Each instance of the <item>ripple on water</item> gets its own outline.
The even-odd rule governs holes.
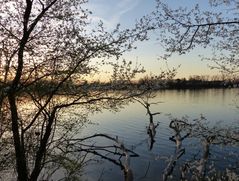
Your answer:
[[[198,118],[201,113],[207,116],[208,120],[221,120],[226,118],[227,122],[235,121],[235,117],[238,117],[238,113],[229,106],[230,102],[233,98],[232,90],[229,91],[228,95],[226,91],[214,90],[205,90],[201,91],[186,91],[184,92],[170,91],[158,94],[162,97],[156,97],[156,102],[161,99],[162,99],[167,103],[158,105],[153,105],[152,108],[155,112],[160,111],[164,113],[154,117],[154,122],[156,125],[159,120],[159,125],[156,129],[155,141],[151,150],[149,136],[147,133],[147,127],[149,124],[149,118],[144,108],[139,104],[131,104],[120,112],[116,113],[108,112],[108,111],[90,117],[92,121],[98,123],[97,125],[90,125],[85,129],[83,130],[83,134],[88,135],[98,133],[105,133],[114,136],[118,136],[121,141],[129,148],[133,150],[141,156],[135,158],[131,158],[131,164],[132,168],[135,173],[135,180],[162,180],[162,173],[168,163],[168,159],[175,154],[176,147],[174,142],[169,139],[171,137],[176,133],[173,130],[169,128],[170,118],[165,113],[171,113],[175,117],[180,118],[185,115],[189,115],[193,119]],[[224,169],[226,164],[238,161],[238,147],[232,147],[220,148],[214,145],[215,146],[210,146],[210,154],[209,159],[220,164],[216,167],[220,169]],[[180,158],[177,164],[193,160],[199,161],[203,153],[203,147],[200,139],[188,137],[183,141],[182,146],[185,150],[185,154]],[[104,168],[105,168],[103,180],[112,180],[114,177],[114,181],[123,180],[122,173],[118,167],[106,161],[100,166],[95,166],[96,179]],[[227,157],[225,156],[232,151],[231,156]]]

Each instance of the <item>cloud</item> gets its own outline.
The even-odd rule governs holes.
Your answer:
[[[112,1],[106,0],[95,1],[95,2],[90,3],[89,9],[93,12],[92,16],[90,17],[93,22],[99,22],[100,20],[104,23],[107,28],[111,29],[115,27],[118,23],[120,23],[122,16],[131,11],[139,4],[141,0],[110,0]]]

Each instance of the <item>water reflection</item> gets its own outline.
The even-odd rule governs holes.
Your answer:
[[[146,170],[138,170],[134,168],[135,162],[137,163],[144,155],[136,154],[134,151],[127,149],[118,137],[114,138],[110,138],[118,145],[119,152],[108,152],[111,154],[101,154],[94,152],[99,149],[98,146],[93,148],[93,154],[109,161],[122,170],[123,170],[123,174],[120,180],[124,179],[125,181],[140,180],[218,180],[238,180],[239,168],[238,158],[239,154],[238,149],[239,139],[238,132],[233,129],[228,129],[215,126],[214,128],[209,127],[205,118],[202,115],[201,117],[192,121],[184,117],[180,119],[172,118],[172,119],[168,126],[172,130],[172,134],[167,139],[174,144],[174,151],[170,152],[166,155],[160,155],[159,160],[150,160]],[[147,174],[156,174],[154,173],[150,173],[151,167],[156,167],[160,168],[160,161],[164,161],[165,165],[164,169],[158,170],[159,176],[153,178]],[[235,146],[235,148],[230,148],[230,154],[222,150],[218,154],[215,150],[215,145],[220,145],[226,147],[231,146]],[[227,157],[233,155],[233,160],[225,160],[223,161],[221,157]],[[138,175],[139,171],[141,173],[146,173],[143,177]],[[112,154],[120,156],[118,157],[120,158],[112,157]],[[114,175],[110,175],[109,181],[114,177]],[[129,159],[133,156],[138,158],[133,159]],[[156,164],[150,164],[150,162],[156,162]],[[108,180],[105,178],[101,180]],[[108,149],[110,147],[104,147]],[[102,150],[103,146],[100,147]],[[158,127],[160,130],[160,125]]]
[[[236,111],[233,115],[233,109],[230,108],[230,102],[234,97],[232,90],[227,91],[214,90],[204,91],[201,92],[191,91],[179,92],[181,96],[177,97],[178,93],[175,91],[169,92],[161,92],[155,96],[147,96],[134,99],[138,104],[134,103],[125,110],[117,114],[107,114],[108,118],[103,118],[108,121],[114,116],[118,116],[117,122],[112,122],[112,126],[108,127],[109,122],[104,121],[100,122],[99,130],[106,130],[111,134],[119,133],[117,135],[124,140],[127,145],[134,145],[134,151],[140,156],[130,160],[130,167],[134,174],[134,180],[229,180],[238,180],[239,172],[239,152],[238,148],[239,144],[239,131],[238,124],[233,124],[234,117],[236,117]],[[175,119],[171,116],[167,116],[163,113],[170,113],[166,108],[172,106],[176,105],[178,110],[188,112],[189,116],[185,116],[181,118],[180,113]],[[123,177],[116,179],[117,169],[113,169],[105,174],[103,180],[121,180]],[[199,116],[201,112],[205,112],[206,117],[201,116],[197,119],[193,119],[195,111]],[[227,115],[227,122],[218,123]],[[166,103],[158,105],[154,103],[162,102],[162,100]],[[171,110],[172,115],[175,117],[175,110]],[[111,167],[105,162],[102,166]],[[160,121],[156,122],[155,114]],[[94,176],[92,180],[96,180],[97,176]],[[199,96],[204,96],[201,100]],[[187,104],[183,98],[186,98]],[[149,143],[143,141],[146,139]],[[147,150],[143,147],[147,146]],[[172,94],[178,98],[172,96]],[[223,98],[220,98],[221,94]],[[144,130],[146,125],[146,131]],[[207,101],[214,100],[211,102]]]
[[[239,129],[238,124],[232,124],[231,119],[239,115],[233,113],[231,108],[226,107],[229,103],[224,101],[232,98],[231,89],[229,92],[217,90],[214,93],[211,89],[209,92],[203,91],[203,93],[186,91],[182,92],[173,91],[151,94],[141,97],[134,98],[132,103],[119,113],[105,112],[101,115],[97,114],[92,119],[96,118],[100,120],[98,124],[85,125],[88,119],[87,115],[81,118],[80,109],[76,108],[68,110],[65,114],[61,113],[55,134],[57,139],[52,140],[54,147],[49,148],[53,151],[48,156],[51,160],[53,164],[45,168],[42,178],[46,180],[62,180],[62,178],[70,180],[82,179],[83,180],[116,180],[125,180],[129,181],[136,180],[233,180],[239,180]],[[12,140],[4,137],[1,141],[0,151],[1,155],[0,169],[4,170],[14,164],[14,160],[11,159],[12,154],[11,145]],[[35,141],[30,139],[34,136],[38,140],[39,133],[34,130],[25,136],[29,137],[29,151],[34,148],[30,143]],[[206,116],[200,116],[197,120],[193,115],[181,118],[181,114],[197,113],[197,115],[205,111]],[[227,122],[220,124],[211,121],[211,115],[215,121],[226,116]],[[74,117],[69,118],[69,111],[76,113]],[[69,134],[62,134],[66,126]],[[166,116],[165,113],[171,113],[175,118],[171,116]],[[81,134],[78,132],[77,123],[80,128]],[[166,103],[158,105],[162,100]],[[216,97],[223,95],[223,99]],[[214,100],[209,103],[208,100]],[[201,105],[205,106],[200,109]]]

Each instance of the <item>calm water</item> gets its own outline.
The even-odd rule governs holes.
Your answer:
[[[156,93],[156,97],[148,100],[148,104],[158,102],[158,104],[151,104],[150,109],[151,113],[160,112],[162,113],[153,116],[153,125],[158,125],[153,136],[154,142],[152,142],[152,136],[148,129],[151,126],[149,116],[145,107],[137,101],[126,106],[119,112],[113,112],[107,111],[94,115],[90,118],[95,124],[89,125],[83,130],[82,135],[91,135],[97,133],[104,133],[113,137],[118,136],[118,140],[126,147],[132,150],[140,156],[132,157],[125,161],[125,157],[120,158],[114,155],[106,155],[116,160],[120,161],[131,169],[134,180],[178,180],[185,175],[185,178],[193,179],[196,176],[204,178],[211,177],[214,175],[226,174],[227,178],[238,178],[239,172],[239,142],[238,144],[239,124],[239,109],[236,109],[238,89],[207,89],[205,90],[170,90],[160,91]],[[83,180],[98,180],[113,181],[124,180],[124,174],[120,167],[113,163],[107,160],[101,160],[85,167]],[[103,146],[111,143],[105,139],[99,139],[95,144]],[[187,124],[183,122],[172,122],[169,128],[170,122],[175,118],[180,119],[185,116]],[[206,118],[201,126],[193,119],[198,119],[202,116]]]

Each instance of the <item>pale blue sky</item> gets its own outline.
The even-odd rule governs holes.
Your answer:
[[[103,21],[106,27],[110,29],[114,27],[119,23],[124,27],[129,27],[133,25],[136,19],[141,17],[153,11],[156,5],[155,0],[89,0],[88,7],[93,13],[91,17],[92,21]],[[127,52],[124,56],[125,59],[134,61],[137,60],[145,67],[147,71],[155,74],[159,73],[161,69],[165,68],[165,62],[158,60],[159,57],[163,52],[159,42],[156,40],[157,34],[152,32],[150,41],[146,42],[142,42],[137,44],[138,49],[128,53]],[[169,59],[168,63],[169,67],[176,67],[181,64],[181,66],[178,72],[177,77],[185,77],[187,78],[191,75],[214,75],[220,73],[216,70],[212,70],[207,66],[212,62],[201,61],[198,55],[203,54],[209,53],[204,50],[199,48],[185,55],[181,56],[174,55]],[[189,6],[200,2],[201,6],[208,8],[207,0],[168,0],[168,2],[175,7],[179,6],[181,4],[186,4]]]

